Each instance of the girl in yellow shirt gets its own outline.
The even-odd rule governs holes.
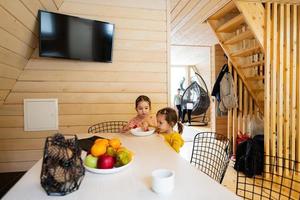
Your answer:
[[[157,121],[157,133],[162,134],[164,137],[166,142],[178,153],[179,153],[180,149],[183,145],[184,144],[184,140],[182,139],[181,134],[183,130],[183,126],[178,120],[177,114],[175,110],[171,108],[167,107],[158,111],[156,115]],[[173,131],[173,127],[177,124],[178,128],[178,132]]]

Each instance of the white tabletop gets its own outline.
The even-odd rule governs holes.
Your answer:
[[[78,190],[65,196],[60,197],[54,196],[48,196],[40,184],[41,160],[36,163],[16,184],[3,198],[5,200],[14,200],[20,199],[25,200],[68,199],[81,200],[85,199],[122,200],[157,200],[161,199],[182,200],[197,200],[201,199],[205,200],[222,199],[240,199],[236,195],[223,186],[192,166],[171,148],[167,145],[159,135],[155,134],[145,137],[138,137],[127,134],[114,134],[108,133],[101,135],[107,138],[119,137],[124,145],[135,153],[135,157],[133,163],[126,170],[113,174],[96,174],[86,171],[85,176]],[[163,168],[170,169],[175,171],[175,189],[170,195],[164,196],[158,195],[151,190],[151,172],[159,168]],[[79,137],[82,138],[92,136],[85,134],[80,134]]]

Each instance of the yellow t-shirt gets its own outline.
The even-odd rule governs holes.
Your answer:
[[[173,133],[163,134],[163,135],[165,139],[166,142],[178,153],[179,153],[180,149],[183,145],[184,144],[184,140],[183,140],[181,135],[177,132],[171,132]]]

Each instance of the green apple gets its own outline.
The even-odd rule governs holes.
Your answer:
[[[97,165],[98,157],[94,157],[94,156],[90,154],[88,155],[87,155],[84,161],[84,164],[88,167],[93,168],[97,168]]]

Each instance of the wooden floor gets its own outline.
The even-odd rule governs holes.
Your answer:
[[[8,190],[23,176],[25,172],[11,172],[9,173],[0,173],[0,200]]]

